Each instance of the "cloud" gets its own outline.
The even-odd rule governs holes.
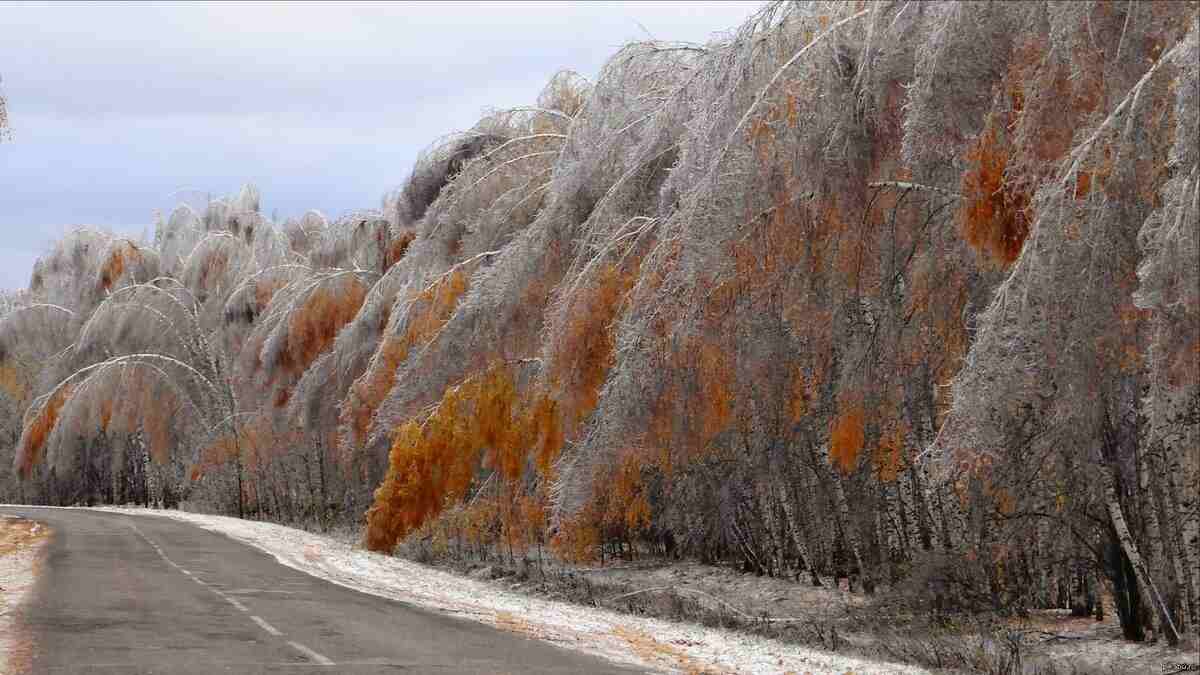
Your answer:
[[[179,188],[226,195],[248,180],[262,189],[266,211],[290,216],[314,207],[331,214],[377,205],[383,193],[403,181],[417,153],[437,137],[472,126],[484,109],[530,104],[553,73],[567,67],[590,77],[628,40],[646,38],[700,41],[736,26],[758,8],[751,3],[436,3],[407,4],[291,3],[138,4],[5,4],[0,29],[0,63],[15,138],[0,146],[0,243],[0,285],[24,284],[33,258],[56,228],[84,223],[112,227],[151,222],[154,209],[169,210]]]

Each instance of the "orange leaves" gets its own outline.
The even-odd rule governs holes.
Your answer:
[[[831,426],[830,437],[830,462],[844,474],[850,474],[857,465],[858,459],[865,442],[864,427],[864,412],[861,403],[854,402],[848,405],[843,405],[837,417]]]
[[[537,470],[544,477],[551,476],[553,464],[558,459],[565,442],[564,431],[562,427],[559,406],[553,398],[543,394],[538,396],[534,405],[527,407],[528,414],[526,423],[531,433],[538,435],[535,458]]]
[[[203,256],[200,260],[196,287],[203,292],[209,291],[210,282],[221,279],[225,275],[230,262],[230,254],[226,249],[216,248],[210,251],[205,251]]]
[[[24,403],[31,393],[30,384],[27,377],[18,366],[10,362],[0,362],[0,390],[18,404]]]
[[[75,387],[68,385],[61,387],[55,391],[36,414],[32,421],[26,424],[17,455],[17,468],[21,475],[28,477],[39,460],[45,444],[58,421],[62,408],[71,396]]]
[[[873,463],[878,479],[882,482],[887,483],[894,482],[904,467],[904,430],[899,424],[895,424],[890,432],[884,433],[873,455]]]
[[[644,477],[645,453],[635,450],[626,453],[618,465],[609,487],[611,497],[608,501],[608,512],[605,520],[611,525],[622,527],[631,533],[637,533],[648,528],[651,521],[651,512]]]
[[[364,444],[371,429],[372,416],[394,385],[397,372],[413,348],[428,343],[452,316],[460,299],[468,288],[468,279],[463,272],[456,270],[438,279],[413,299],[400,334],[384,336],[375,361],[369,369],[352,385],[342,413],[342,422],[349,425],[355,443]]]
[[[790,423],[794,424],[800,422],[808,412],[810,404],[817,396],[816,386],[817,382],[814,378],[807,377],[802,367],[796,366],[792,378],[790,395],[787,403]]]
[[[287,278],[278,278],[260,279],[256,281],[254,286],[255,304],[255,314],[263,312],[268,306],[275,293],[287,285]]]
[[[505,480],[514,481],[520,474],[530,442],[525,432],[529,427],[514,417],[516,392],[510,368],[498,363],[484,373],[448,390],[425,422],[408,421],[395,432],[389,456],[389,466],[384,481],[376,491],[374,504],[367,513],[366,545],[373,550],[389,552],[398,541],[447,507],[463,498],[475,477],[484,450],[488,450],[490,463]]]
[[[645,448],[629,447],[618,453],[619,458],[614,465],[599,467],[595,483],[603,487],[593,492],[590,499],[571,517],[560,524],[551,545],[560,557],[573,562],[589,562],[596,558],[602,542],[607,538],[631,539],[647,531],[652,523],[649,479],[658,468],[650,458]]]
[[[424,422],[408,421],[394,433],[386,477],[375,494],[375,501],[367,515],[366,545],[373,550],[390,551],[397,542],[464,498],[482,469],[491,469],[498,484],[499,514],[511,545],[540,538],[545,525],[545,495],[529,495],[524,492],[527,472],[532,465],[543,478],[549,477],[565,440],[557,402],[543,391],[531,396],[520,396],[511,366],[495,362],[485,372],[449,389]]]
[[[765,164],[769,159],[769,150],[773,137],[770,122],[762,117],[758,117],[751,121],[747,128],[748,141],[757,149],[760,161]]]
[[[434,480],[435,469],[442,474],[440,463],[453,460],[456,455],[461,457],[461,453],[447,453],[437,434],[432,434],[427,439],[418,423],[409,421],[396,431],[389,459],[389,468],[383,483],[376,489],[374,505],[367,512],[367,528],[365,534],[365,545],[371,550],[389,552],[404,535],[420,526],[433,511],[439,510],[445,501],[446,480]]]
[[[548,369],[549,379],[560,393],[559,398],[570,429],[574,429],[596,407],[600,391],[612,362],[614,343],[612,325],[625,297],[636,279],[613,264],[600,269],[594,283],[580,290],[572,300],[569,317],[554,347]]]
[[[140,263],[142,259],[142,254],[134,244],[128,241],[122,241],[112,249],[109,255],[101,265],[98,284],[103,291],[111,290],[113,284],[122,277],[129,262],[135,262]]]
[[[162,464],[169,460],[172,447],[172,426],[179,411],[177,399],[169,387],[143,387],[142,423],[150,455],[154,462]]]
[[[526,426],[514,417],[514,405],[516,401],[516,389],[508,367],[494,367],[480,383],[477,390],[470,392],[475,399],[474,414],[466,425],[469,435],[465,440],[466,444],[491,449],[490,458],[492,467],[507,481],[514,481],[521,475],[528,446],[525,436]]]
[[[302,374],[315,359],[331,345],[339,330],[353,319],[364,301],[368,288],[355,275],[344,275],[331,284],[322,284],[312,290],[300,308],[292,313],[289,319],[287,346],[280,358],[284,370],[294,375]]]
[[[709,441],[728,427],[732,418],[734,398],[732,387],[734,375],[732,359],[722,348],[706,341],[699,348],[698,374],[701,406],[699,415],[702,425],[701,446],[706,446]]]
[[[598,519],[590,508],[581,511],[571,518],[561,523],[551,543],[553,549],[558,556],[569,562],[578,563],[591,561],[595,559],[602,539],[600,530],[597,525]]]
[[[213,439],[200,449],[198,463],[192,466],[190,470],[191,480],[198,481],[207,473],[220,466],[238,457],[238,444],[231,435],[222,435]]]
[[[408,248],[416,236],[414,232],[405,232],[390,241],[387,247],[385,262],[386,268],[389,268],[400,260],[406,253]]]
[[[992,120],[967,153],[967,159],[971,166],[963,176],[961,190],[964,197],[962,216],[964,236],[973,247],[1005,266],[1015,261],[1019,254],[1029,231],[1029,223],[1026,214],[1029,199],[1023,194],[1015,191],[1006,183],[1005,173],[1009,160],[1010,148]]]

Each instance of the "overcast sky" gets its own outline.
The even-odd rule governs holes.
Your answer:
[[[0,144],[0,288],[25,287],[34,260],[65,230],[84,224],[137,234],[149,227],[155,208],[169,213],[180,193],[224,195],[251,181],[263,192],[263,212],[284,217],[317,207],[331,217],[351,209],[378,206],[383,194],[403,181],[417,152],[441,135],[473,126],[485,109],[530,105],[553,72],[571,68],[591,78],[623,43],[651,35],[657,39],[700,41],[732,29],[758,8],[758,2],[387,4],[332,4],[248,5],[239,3],[150,5],[13,4],[0,1],[0,87],[8,101],[13,140]]]

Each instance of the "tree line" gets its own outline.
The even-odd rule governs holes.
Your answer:
[[[273,222],[262,215],[257,190],[175,209],[144,242],[80,228],[39,259],[28,288],[0,298],[0,431],[6,499],[67,504],[135,501],[307,524],[362,523],[365,546],[388,553],[407,540],[463,556],[552,554],[575,561],[646,555],[689,556],[817,583],[848,575],[856,591],[909,590],[909,603],[932,612],[1072,606],[1079,613],[1103,612],[1100,588],[1112,597],[1126,638],[1179,640],[1200,621],[1200,117],[1197,2],[770,3],[734,32],[704,45],[642,41],[620,49],[594,81],[566,72],[554,76],[532,106],[488,113],[470,130],[435,142],[378,209]]]

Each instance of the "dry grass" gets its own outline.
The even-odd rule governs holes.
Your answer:
[[[717,674],[721,671],[706,667],[687,656],[684,652],[641,631],[620,627],[616,627],[614,634],[626,641],[639,657],[648,662],[653,663],[660,662],[669,667],[681,669],[690,674]]]
[[[19,552],[32,550],[38,547],[48,538],[50,533],[48,528],[36,522],[22,519],[7,518],[0,522],[0,557],[5,557]]]
[[[50,538],[50,529],[36,522],[15,518],[0,519],[0,672],[11,673],[26,672],[32,647],[29,636],[20,631],[18,622],[14,621],[14,609],[21,605],[32,588],[40,570],[40,551]]]

